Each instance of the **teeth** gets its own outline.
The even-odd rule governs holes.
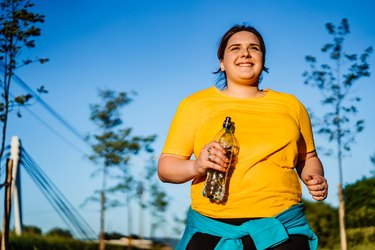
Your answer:
[[[253,65],[250,63],[241,63],[239,64],[238,65],[238,66],[243,67],[249,67]]]

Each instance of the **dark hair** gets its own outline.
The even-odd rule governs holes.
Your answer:
[[[219,45],[218,49],[217,54],[218,59],[221,60],[224,58],[224,53],[229,40],[233,35],[239,32],[243,31],[247,31],[252,33],[259,39],[260,43],[260,48],[263,54],[263,61],[262,70],[268,73],[268,69],[269,68],[265,67],[266,49],[264,41],[260,33],[253,27],[246,24],[238,25],[239,24],[235,25],[226,32],[221,39]],[[222,89],[224,89],[227,85],[226,77],[226,73],[222,71],[221,70],[219,66],[219,69],[213,73],[217,75],[216,85]]]

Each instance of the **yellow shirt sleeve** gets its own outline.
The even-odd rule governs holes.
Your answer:
[[[190,157],[193,152],[195,135],[196,131],[196,112],[193,112],[192,107],[188,99],[184,99],[180,104],[172,121],[169,131],[162,153],[173,154],[182,156],[186,156]]]
[[[298,153],[303,155],[311,152],[315,150],[315,144],[314,142],[312,128],[310,120],[308,113],[306,109],[302,103],[298,102],[299,104],[299,121],[301,136],[299,141],[298,142]]]

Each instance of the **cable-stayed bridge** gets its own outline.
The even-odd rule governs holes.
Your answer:
[[[7,147],[3,158],[13,160],[12,180],[12,198],[14,210],[14,216],[15,230],[18,235],[22,234],[22,212],[21,185],[20,170],[24,169],[29,175],[66,225],[70,231],[76,238],[89,240],[98,238],[95,232],[73,206],[63,194],[49,178],[38,164],[21,144],[18,137],[12,137],[11,145]],[[6,165],[4,159],[0,171],[0,177],[5,176]]]

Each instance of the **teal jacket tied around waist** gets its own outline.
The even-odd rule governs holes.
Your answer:
[[[307,236],[309,239],[310,250],[314,250],[318,249],[318,239],[308,224],[303,210],[304,208],[302,202],[290,208],[274,217],[250,220],[238,226],[225,223],[206,217],[196,212],[190,208],[188,215],[188,223],[186,227],[182,238],[176,248],[176,250],[185,250],[190,240],[195,233],[199,232],[221,237],[221,239],[214,250],[242,250],[243,248],[241,238],[248,235],[252,238],[257,249],[268,249],[276,246],[288,240],[290,235],[298,234]]]

